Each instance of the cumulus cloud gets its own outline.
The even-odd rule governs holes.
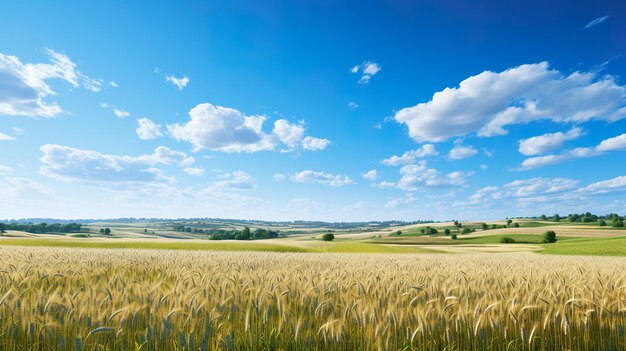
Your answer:
[[[155,123],[149,119],[144,117],[137,120],[138,126],[136,130],[138,137],[142,140],[151,140],[163,135],[161,131],[161,125]]]
[[[559,148],[567,141],[574,140],[583,135],[582,128],[574,127],[565,133],[561,132],[553,133],[549,133],[525,139],[519,141],[519,151],[521,154],[529,156],[541,154],[555,150]]]
[[[214,183],[214,187],[219,189],[240,190],[250,190],[256,187],[255,183],[256,181],[251,175],[243,171],[235,171],[223,174],[219,176],[220,180]]]
[[[130,113],[126,111],[120,109],[114,108],[113,111],[116,117],[117,116],[119,118],[125,118],[130,116]]]
[[[196,106],[189,112],[190,120],[184,124],[175,124],[167,125],[168,133],[177,140],[190,142],[194,147],[194,152],[204,149],[227,152],[256,152],[266,150],[272,150],[279,144],[287,145],[288,151],[301,145],[305,150],[320,150],[324,148],[330,143],[328,140],[309,137],[304,137],[305,128],[303,122],[293,123],[283,119],[275,121],[272,133],[268,134],[263,131],[263,125],[267,118],[266,116],[247,116],[238,110],[210,104],[204,103]]]
[[[495,186],[488,186],[480,189],[468,198],[468,204],[487,204],[496,201],[500,201],[504,199],[519,198],[524,199],[550,195],[561,194],[576,189],[580,181],[566,178],[548,178],[536,177],[531,179],[521,180],[516,180],[505,184],[501,187]]]
[[[545,119],[563,123],[578,123],[594,119],[612,122],[626,117],[626,88],[618,84],[613,76],[607,75],[598,78],[597,72],[575,72],[566,76],[554,69],[550,69],[546,61],[535,64],[526,64],[499,72],[486,71],[463,80],[458,87],[448,88],[434,94],[430,101],[400,110],[394,116],[396,121],[407,125],[410,137],[419,142],[429,141],[438,142],[457,136],[463,136],[474,132],[483,137],[507,134],[506,126]]]
[[[580,147],[555,155],[548,155],[528,158],[523,161],[520,170],[528,170],[556,164],[569,160],[574,159],[586,158],[598,156],[610,151],[626,150],[626,133],[621,135],[603,140],[601,143],[594,147]]]
[[[189,78],[185,76],[180,78],[178,78],[172,75],[170,75],[166,77],[166,81],[170,82],[175,86],[176,86],[179,91],[183,90],[188,84],[189,82]]]
[[[452,172],[444,175],[438,170],[433,168],[429,168],[426,161],[423,160],[416,164],[412,164],[401,167],[399,172],[401,176],[400,180],[395,185],[397,188],[408,191],[412,191],[427,188],[437,188],[461,186],[465,185],[466,179],[465,181],[466,174],[458,171]]]
[[[423,157],[438,155],[435,146],[432,144],[423,144],[420,148],[406,152],[400,156],[395,155],[382,161],[383,164],[390,166],[396,166],[414,163],[417,158],[425,158]]]
[[[302,141],[302,147],[306,150],[313,151],[322,150],[326,148],[331,143],[330,140],[321,138],[317,138],[309,136],[306,136]]]
[[[345,175],[338,175],[330,173],[308,170],[304,170],[304,171],[291,175],[290,179],[294,182],[301,183],[305,183],[320,184],[329,185],[335,187],[339,187],[353,184],[354,182],[352,179]]]
[[[361,175],[364,179],[372,181],[378,180],[379,174],[378,170],[374,169],[373,169],[366,172],[363,172]]]
[[[100,91],[102,84],[101,80],[93,79],[83,74],[76,69],[76,64],[67,56],[48,49],[43,50],[49,58],[50,63],[22,63],[18,57],[0,53],[0,115],[39,117],[52,118],[63,112],[62,108],[55,102],[46,101],[46,97],[56,95],[55,91],[46,82],[51,79],[59,79],[65,81],[75,88],[80,87],[96,92]]]
[[[581,181],[567,178],[545,178],[539,177],[523,180],[516,180],[500,186],[490,186],[479,189],[464,202],[457,202],[453,205],[457,207],[469,206],[473,208],[480,205],[486,207],[496,204],[502,207],[505,203],[509,206],[513,206],[512,201],[521,207],[530,207],[535,208],[539,204],[556,204],[570,206],[591,201],[593,197],[608,194],[618,194],[626,191],[626,175],[592,183],[582,187],[578,186]]]
[[[10,136],[6,134],[0,133],[0,141],[11,141],[15,140],[15,138]]]
[[[189,167],[184,169],[184,172],[190,175],[195,176],[203,176],[205,173],[205,169],[201,167]]]
[[[288,120],[281,119],[274,122],[273,134],[277,136],[279,140],[291,148],[293,148],[297,146],[303,138],[305,129],[302,121],[296,124],[290,123]]]
[[[626,133],[621,135],[607,139],[603,140],[595,149],[599,152],[604,152],[618,150],[626,150]]]
[[[475,148],[470,145],[471,146],[465,146],[458,144],[457,144],[449,151],[448,156],[448,157],[452,159],[459,160],[471,157],[477,154],[478,152]]]
[[[161,165],[188,165],[194,162],[193,158],[187,156],[184,152],[174,151],[166,147],[160,146],[155,149],[154,153],[137,156],[123,156],[103,154],[96,151],[79,149],[61,145],[47,144],[40,147],[43,154],[41,158],[42,165],[40,169],[40,174],[59,180],[67,182],[80,182],[103,185],[110,184],[124,184],[136,182],[173,182],[172,178],[164,176],[162,171],[154,166]]]
[[[598,18],[597,18],[587,23],[583,29],[589,29],[602,23],[606,21],[609,17],[610,16],[603,16]]]
[[[361,76],[358,82],[361,84],[368,84],[371,78],[379,72],[380,72],[382,68],[378,63],[371,61],[366,61],[361,64],[354,66],[350,69],[350,73],[356,74],[361,73]]]

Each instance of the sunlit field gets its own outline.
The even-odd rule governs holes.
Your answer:
[[[291,349],[322,350],[503,350],[624,349],[626,345],[626,261],[620,258],[536,255],[531,253],[496,255],[363,254],[187,251],[132,249],[99,249],[2,246],[0,250],[0,350],[274,350]]]

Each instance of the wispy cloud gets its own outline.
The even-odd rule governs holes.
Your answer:
[[[585,30],[596,26],[608,20],[609,16],[603,16],[595,19],[586,24],[583,29]]]

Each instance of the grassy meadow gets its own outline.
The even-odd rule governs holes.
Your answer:
[[[620,258],[551,256],[522,253],[506,255],[409,255],[315,254],[263,252],[175,251],[164,250],[55,248],[0,247],[3,270],[0,275],[0,350],[404,350],[498,350],[625,349],[626,261]]]

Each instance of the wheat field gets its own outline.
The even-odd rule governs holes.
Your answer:
[[[475,255],[373,254],[326,254],[188,251],[19,247],[1,247],[0,252],[0,350],[486,350],[625,349],[626,297],[626,259],[605,257],[558,257],[533,254]]]

